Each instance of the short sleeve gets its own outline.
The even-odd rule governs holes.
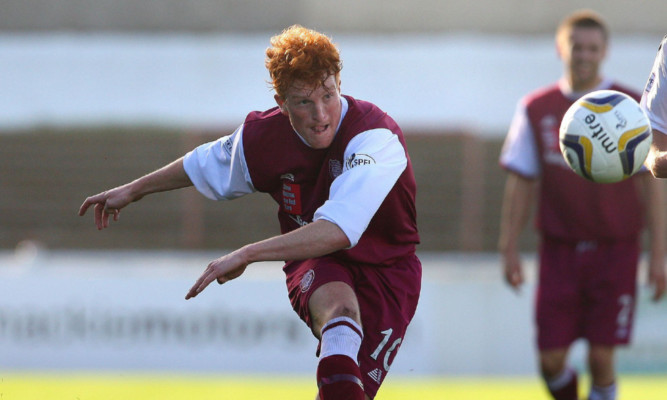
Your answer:
[[[242,125],[232,134],[202,145],[185,155],[183,163],[185,171],[199,192],[212,200],[227,200],[237,198],[255,191],[250,178],[244,156],[242,140]]]
[[[500,155],[500,164],[505,168],[526,177],[533,178],[537,177],[540,173],[540,168],[537,148],[534,135],[527,114],[525,102],[521,101],[517,107]]]

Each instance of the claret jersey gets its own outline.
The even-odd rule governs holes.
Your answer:
[[[342,229],[350,241],[351,248],[337,252],[338,257],[369,264],[382,264],[414,252],[419,239],[416,223],[415,195],[417,187],[401,129],[387,114],[373,104],[342,95],[342,118],[335,137],[328,149],[311,149],[293,129],[288,118],[276,107],[263,112],[252,112],[234,133],[198,147],[184,157],[184,168],[197,189],[208,198],[220,200],[236,198],[256,191],[268,193],[279,205],[278,216],[282,232],[286,233],[315,220],[324,219],[334,223]]]

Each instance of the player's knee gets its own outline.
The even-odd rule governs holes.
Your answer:
[[[360,318],[359,317],[359,312],[358,308],[351,305],[342,303],[336,306],[331,310],[331,314],[330,319],[341,317],[346,317],[359,322]]]
[[[342,317],[348,318],[361,325],[359,309],[356,307],[343,303],[334,303],[327,308],[313,315],[313,331],[317,335],[325,324],[334,319]]]
[[[565,367],[565,363],[563,358],[554,356],[542,355],[540,358],[540,368],[542,376],[547,379],[550,379],[562,373]]]
[[[613,347],[603,346],[591,346],[588,357],[589,367],[593,375],[605,378],[609,378],[613,379],[614,369],[614,351]]]

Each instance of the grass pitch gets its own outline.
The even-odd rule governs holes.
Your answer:
[[[303,376],[257,376],[169,375],[118,373],[96,374],[43,374],[0,372],[0,400],[178,400],[186,399],[207,400],[255,400],[259,399],[288,400],[302,399],[313,400],[316,394],[314,380]],[[541,382],[535,377],[450,378],[407,378],[399,377],[389,377],[378,394],[376,400],[548,400]],[[661,400],[667,398],[667,379],[661,376],[632,375],[621,377],[620,399]],[[586,396],[588,384],[584,376],[580,389],[582,399]]]

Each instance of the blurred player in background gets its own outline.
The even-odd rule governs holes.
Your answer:
[[[556,30],[556,45],[558,54],[564,65],[564,76],[556,83],[531,93],[520,101],[500,156],[500,163],[508,172],[502,211],[499,246],[504,266],[504,278],[516,290],[525,282],[519,252],[519,236],[530,217],[532,206],[537,195],[536,227],[540,234],[539,259],[539,278],[536,301],[537,342],[541,373],[553,398],[559,400],[578,400],[577,373],[566,363],[570,347],[579,337],[588,341],[588,365],[592,379],[589,400],[615,399],[617,390],[614,356],[615,346],[629,344],[632,332],[638,262],[640,252],[639,237],[646,220],[650,237],[649,281],[654,285],[654,300],[661,298],[665,292],[663,198],[659,182],[645,172],[619,183],[596,184],[579,177],[566,164],[559,148],[559,126],[564,113],[576,99],[593,90],[610,89],[625,92],[638,99],[638,95],[602,76],[599,70],[607,51],[608,31],[603,20],[592,11],[583,10],[566,17]]]
[[[374,399],[401,344],[407,327],[415,312],[421,288],[421,265],[415,253],[418,236],[415,205],[416,187],[413,172],[401,130],[388,115],[370,103],[340,94],[341,63],[338,50],[326,35],[294,25],[273,38],[266,52],[266,64],[272,80],[277,106],[264,112],[250,112],[240,127],[230,135],[200,146],[167,166],[127,184],[87,198],[80,208],[80,216],[93,205],[95,222],[99,230],[108,227],[110,217],[117,221],[121,209],[146,195],[194,185],[204,195],[214,200],[233,199],[256,191],[270,194],[278,204],[281,235],[247,245],[211,262],[187,294],[186,300],[197,296],[214,280],[222,284],[241,275],[250,264],[261,261],[283,260],[291,304],[319,340],[317,378],[319,399]]]
[[[667,36],[665,36],[660,44],[658,52],[656,57],[640,103],[642,107],[646,112],[651,123],[653,134],[653,144],[650,152],[647,158],[646,164],[656,178],[667,178],[667,48]]]

